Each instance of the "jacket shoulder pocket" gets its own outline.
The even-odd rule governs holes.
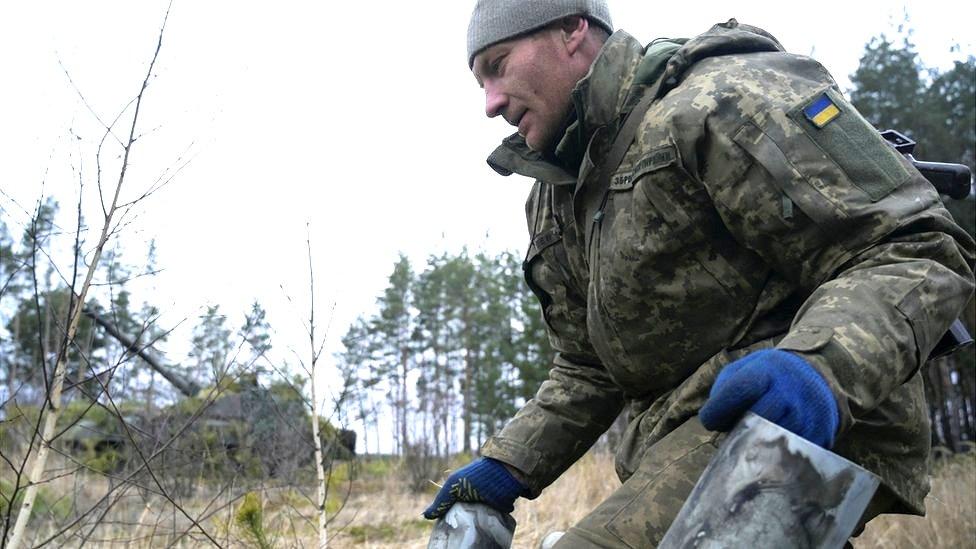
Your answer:
[[[909,179],[910,174],[899,154],[883,140],[878,132],[835,89],[830,88],[815,94],[790,110],[788,116],[847,176],[851,183],[866,194],[872,202],[880,200]]]
[[[784,196],[782,215],[784,219],[791,217],[794,204],[831,239],[841,244],[848,253],[855,253],[894,230],[898,219],[893,213],[903,209],[903,197],[888,197],[912,176],[898,156],[872,129],[851,106],[831,91],[821,91],[819,96],[828,99],[829,108],[838,110],[832,120],[818,119],[824,126],[820,129],[808,116],[816,113],[808,108],[818,95],[803,101],[789,111],[773,110],[761,114],[743,124],[733,136],[733,140],[765,171]]]

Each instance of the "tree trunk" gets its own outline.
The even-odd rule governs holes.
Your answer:
[[[381,449],[380,440],[380,436],[378,424],[378,420],[379,416],[376,402],[371,395],[370,400],[372,417],[372,421],[377,452],[379,454]]]
[[[471,350],[468,345],[465,350],[465,364],[462,421],[463,419],[463,435],[462,450],[470,453],[472,450],[471,442],[472,434],[473,374],[473,362]]]
[[[326,492],[326,479],[320,432],[319,415],[317,409],[317,398],[315,378],[315,361],[313,361],[310,378],[311,394],[311,409],[313,437],[315,448],[314,453],[315,457],[317,481],[317,494],[318,528],[319,540],[318,545],[319,549],[326,549],[328,540],[327,531]],[[315,352],[313,343],[313,353]]]
[[[400,366],[400,385],[399,389],[400,425],[401,448],[404,454],[409,446],[407,420],[408,396],[407,379],[408,369],[409,349],[405,346],[401,347]]]
[[[942,361],[940,369],[942,382],[944,389],[943,412],[946,425],[947,435],[949,439],[949,448],[954,452],[958,452],[960,439],[959,420],[957,411],[958,403],[956,386],[952,380],[952,366],[946,361]]]
[[[39,434],[39,446],[28,474],[24,496],[8,545],[9,549],[18,549],[23,543],[37,494],[39,484],[43,482],[43,476],[55,433],[57,421],[61,413],[63,384],[66,376],[68,356],[76,335],[81,315],[81,311],[104,247],[108,239],[111,223],[121,184],[120,179],[111,208],[106,216],[102,231],[79,295],[71,294],[68,319],[65,332],[59,344],[55,367],[48,390],[45,406],[41,412],[45,414],[42,430]],[[138,112],[138,102],[133,123],[133,131]],[[122,168],[123,176],[127,159],[127,155]]]
[[[446,457],[442,450],[440,438],[440,422],[439,411],[443,404],[443,397],[440,387],[442,373],[439,358],[439,352],[437,338],[435,333],[434,338],[433,359],[434,363],[429,390],[431,398],[430,420],[431,422],[431,433],[433,440],[434,455]]]
[[[365,396],[364,391],[358,391],[358,402],[363,433],[363,452],[364,456],[369,456],[368,445],[368,417],[365,402]]]
[[[959,403],[960,431],[962,440],[971,442],[976,440],[976,422],[974,416],[974,399],[976,399],[976,384],[974,378],[976,371],[973,366],[976,357],[971,348],[962,350],[952,357],[953,362],[956,366],[956,371],[958,378],[957,386],[959,393]]]
[[[926,364],[924,368],[924,383],[932,430],[932,442],[933,446],[947,446],[946,434],[943,429],[944,425],[942,421],[943,400],[942,389],[939,373],[938,362]]]
[[[441,412],[441,419],[444,436],[444,456],[449,458],[451,451],[452,432],[449,424],[451,415],[448,412],[449,407],[448,403],[452,402],[443,395],[444,400]]]
[[[8,390],[7,392],[8,398],[13,398],[16,393],[18,372],[18,361],[16,356],[10,356],[7,362],[8,366],[8,376],[7,380],[8,384]],[[13,341],[16,342],[20,341],[21,325],[21,315],[14,315],[13,334]],[[13,355],[17,353],[12,353]]]

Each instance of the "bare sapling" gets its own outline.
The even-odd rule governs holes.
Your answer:
[[[81,252],[80,247],[82,227],[80,216],[75,248],[75,272],[71,279],[70,299],[63,330],[58,338],[53,372],[46,386],[46,393],[40,419],[27,453],[28,458],[34,453],[23,484],[23,496],[14,526],[6,545],[11,549],[18,549],[27,543],[25,538],[40,485],[46,483],[45,474],[47,463],[57,431],[57,423],[62,411],[62,394],[67,373],[69,352],[76,344],[75,339],[87,296],[107,243],[118,228],[118,220],[136,202],[120,203],[120,196],[125,180],[131,152],[137,140],[136,132],[143,99],[162,45],[162,41],[169,13],[168,8],[159,32],[155,49],[139,91],[133,102],[134,107],[127,139],[118,141],[122,148],[121,162],[114,190],[108,195],[102,193],[101,174],[99,169],[98,182],[103,216],[99,236],[91,253],[91,258],[81,284],[77,284]],[[105,134],[103,140],[113,133],[114,122],[110,125],[104,125]],[[105,196],[111,196],[110,203],[105,202]]]
[[[325,549],[328,545],[328,521],[326,504],[328,479],[325,468],[321,431],[320,418],[318,407],[319,397],[317,390],[316,377],[318,362],[324,347],[328,331],[328,325],[320,341],[316,342],[315,331],[315,321],[314,276],[310,236],[307,236],[307,244],[309,267],[309,277],[310,299],[308,333],[311,353],[309,366],[306,370],[310,383],[310,407],[316,471],[317,479],[317,497],[316,501],[317,517],[318,545],[319,549]]]

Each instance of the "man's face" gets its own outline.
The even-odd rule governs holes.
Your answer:
[[[475,57],[472,70],[476,78],[485,91],[487,117],[503,116],[509,124],[516,126],[530,148],[539,152],[551,152],[558,141],[571,105],[571,93],[579,78],[569,62],[569,54],[558,30],[549,28],[541,30],[527,36],[495,44],[481,52]]]

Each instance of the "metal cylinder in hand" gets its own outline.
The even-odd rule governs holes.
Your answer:
[[[658,548],[664,549],[745,547],[842,548],[858,523],[879,483],[876,476],[851,462],[792,433],[750,412],[746,414],[723,442],[681,509]]]
[[[457,502],[436,522],[428,544],[428,549],[508,549],[511,545],[516,523],[511,515],[500,512],[489,506],[477,503]]]

